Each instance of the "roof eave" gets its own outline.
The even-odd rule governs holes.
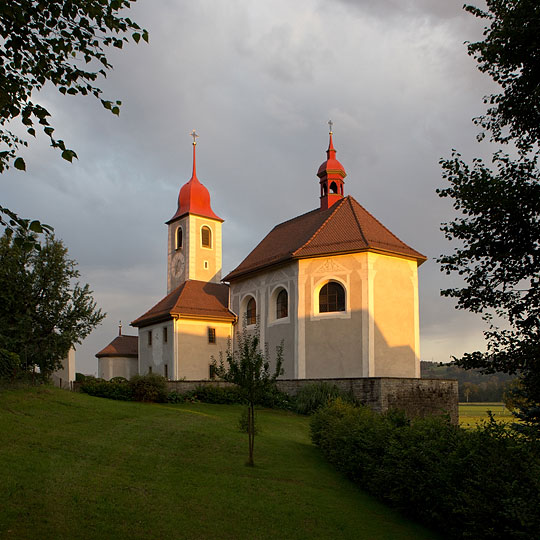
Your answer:
[[[136,358],[138,357],[138,353],[124,353],[126,354],[120,353],[108,353],[102,354],[98,353],[95,355],[97,358],[110,357],[119,357]]]
[[[237,318],[234,314],[226,315],[222,316],[208,315],[202,315],[179,313],[175,313],[172,318],[179,319],[200,320],[211,321],[235,322]]]
[[[144,327],[161,322],[166,322],[164,321],[172,320],[173,316],[169,313],[164,313],[166,314],[162,314],[146,318],[137,319],[131,322],[129,326],[138,327]]]

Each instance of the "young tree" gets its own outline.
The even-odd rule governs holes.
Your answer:
[[[230,343],[225,355],[227,365],[221,356],[219,364],[214,360],[213,364],[216,375],[224,380],[238,385],[248,402],[248,412],[247,423],[249,454],[247,465],[254,466],[255,413],[255,404],[261,396],[273,386],[278,376],[283,373],[282,365],[283,359],[283,343],[276,348],[276,358],[274,368],[271,368],[267,349],[263,352],[260,347],[260,334],[258,326],[253,333],[247,331],[245,327],[237,335],[237,346],[233,352]]]
[[[49,236],[39,251],[33,242],[16,243],[10,235],[4,234],[0,240],[0,350],[18,355],[21,369],[31,370],[36,365],[45,377],[58,368],[72,346],[81,342],[103,319],[105,315],[96,306],[88,286],[72,282],[79,277],[75,261],[68,259],[67,250],[62,242]]]
[[[540,420],[540,174],[539,166],[540,118],[540,4],[535,0],[486,0],[487,11],[466,5],[467,11],[490,22],[484,32],[485,40],[467,45],[470,53],[477,61],[481,71],[489,74],[501,87],[501,93],[485,97],[485,102],[490,105],[486,114],[474,121],[484,129],[479,138],[489,133],[492,142],[511,145],[515,159],[500,150],[493,155],[491,167],[477,158],[470,167],[455,150],[450,159],[442,160],[443,176],[451,186],[437,191],[440,196],[452,198],[454,208],[462,215],[452,222],[443,224],[442,229],[447,239],[460,242],[451,255],[442,255],[439,261],[446,274],[457,273],[465,280],[465,287],[443,290],[442,295],[457,299],[457,308],[479,313],[490,326],[486,332],[487,352],[478,351],[464,355],[457,363],[464,368],[479,368],[488,373],[499,371],[520,375],[525,393],[533,406],[529,413]]]
[[[94,84],[100,76],[106,77],[106,71],[113,67],[108,60],[104,50],[110,46],[122,49],[129,33],[137,44],[141,38],[148,42],[148,33],[129,18],[119,17],[119,12],[128,8],[134,0],[9,0],[0,3],[0,173],[12,166],[20,170],[26,170],[26,165],[22,157],[18,156],[19,146],[28,146],[27,141],[6,127],[15,120],[19,120],[28,134],[35,137],[37,123],[49,139],[52,147],[60,149],[62,158],[70,162],[77,157],[74,151],[66,147],[63,140],[54,138],[54,128],[49,124],[50,113],[35,99],[38,92],[48,83],[55,86],[60,93],[74,95],[91,95],[100,100],[102,105],[114,114],[118,115],[121,102],[101,98],[102,91]],[[8,209],[0,206],[0,224],[10,229],[25,229],[25,221]],[[40,232],[38,222],[34,222],[33,232]]]

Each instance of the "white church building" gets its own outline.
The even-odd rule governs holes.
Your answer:
[[[345,169],[337,159],[331,131],[327,157],[320,166],[313,187],[313,202],[318,201],[316,208],[275,226],[235,269],[222,278],[222,219],[212,211],[209,191],[196,177],[196,133],[193,143],[193,170],[191,178],[180,190],[176,212],[167,222],[167,295],[130,324],[138,329],[138,337],[120,335],[97,355],[100,377],[132,376],[135,364],[139,373],[160,373],[169,379],[203,380],[211,377],[210,365],[245,323],[249,331],[258,323],[262,341],[272,350],[284,341],[284,379],[391,377],[420,378],[418,282],[418,268],[427,258],[400,240],[345,191]]]

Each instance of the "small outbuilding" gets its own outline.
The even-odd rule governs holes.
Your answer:
[[[103,349],[96,354],[98,361],[98,377],[108,380],[114,377],[124,377],[129,380],[133,375],[138,374],[138,336],[126,335],[122,335],[122,326],[120,323],[119,328],[119,335],[109,344]]]

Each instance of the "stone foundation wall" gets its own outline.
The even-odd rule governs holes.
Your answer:
[[[299,389],[307,385],[323,381],[334,384],[344,391],[350,392],[363,404],[378,412],[383,412],[395,408],[403,410],[410,418],[445,414],[449,416],[452,423],[457,424],[459,419],[458,414],[458,384],[456,380],[444,379],[388,378],[376,378],[308,379],[281,379],[277,381],[277,387],[282,391],[292,396],[296,395]],[[180,393],[193,390],[199,385],[210,385],[220,387],[231,386],[230,382],[201,380],[199,381],[171,381],[167,382],[169,391],[175,390]]]

